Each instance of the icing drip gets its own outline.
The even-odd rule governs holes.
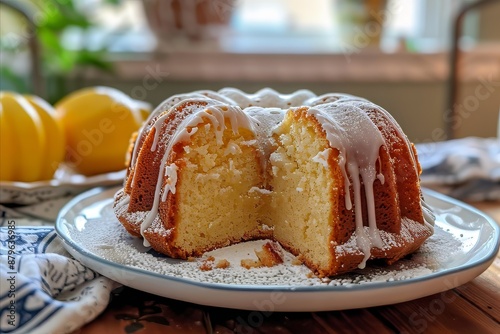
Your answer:
[[[155,123],[153,127],[155,131],[154,135],[154,139],[151,149],[152,152],[156,150],[159,138],[160,131],[162,126],[167,118],[169,114],[164,114],[166,115],[161,116]]]
[[[165,176],[168,178],[166,183],[164,189],[162,196],[162,202],[166,201],[168,193],[170,192],[173,194],[177,193],[176,192],[177,174],[178,166],[173,163],[166,167],[165,172]]]
[[[407,147],[411,157],[414,166],[414,170],[416,174],[418,179],[419,176],[417,171],[418,164],[411,144],[408,138],[404,133],[401,127],[396,121],[391,114],[381,107],[370,102],[365,100],[361,100],[359,101],[354,101],[353,104],[362,108],[365,107],[375,109],[379,112],[390,122],[397,133],[399,138],[401,138]]]
[[[225,129],[224,116],[222,113],[214,112],[215,110],[211,108],[204,111],[203,112],[203,116],[207,117],[209,119],[213,126],[215,130],[216,141],[218,145],[222,145],[223,143],[222,139],[223,133]]]
[[[161,189],[161,182],[157,182],[155,189],[155,197],[153,203],[153,205],[151,209],[147,214],[143,221],[141,222],[140,229],[140,233],[142,237],[143,235],[143,244],[146,248],[147,247],[151,246],[149,242],[144,236],[144,231],[151,226],[152,223],[157,216],[159,205],[159,196],[157,195],[156,194],[159,194]],[[160,174],[163,174],[163,167],[160,167]],[[162,158],[162,166],[164,165],[165,161],[164,162]]]
[[[198,131],[197,127],[200,123],[204,122],[204,118],[209,120],[213,126],[218,146],[223,144],[222,138],[225,127],[225,119],[229,119],[233,133],[238,133],[238,128],[246,128],[253,132],[254,130],[252,118],[244,113],[239,107],[222,105],[202,106],[195,104],[187,107],[191,109],[191,114],[184,119],[179,125],[178,130],[169,141],[162,158],[157,179],[153,204],[151,209],[142,222],[140,228],[140,233],[144,237],[144,231],[149,228],[158,215],[160,201],[166,201],[169,192],[175,194],[176,190],[177,176],[177,171],[178,167],[173,162],[167,166],[168,160],[175,144],[189,140],[192,135]],[[157,135],[162,127],[169,114],[167,113],[157,119],[153,126],[155,129],[155,139],[152,145],[152,149],[157,147]],[[144,246],[150,246],[149,242],[144,238]],[[163,187],[163,179],[167,177],[166,183]]]
[[[258,143],[259,150],[261,153],[260,159],[263,170],[266,170],[268,162],[267,159],[270,155],[272,151],[274,143],[274,139],[272,137],[272,131],[283,119],[285,114],[285,110],[278,108],[249,107],[243,110],[255,120],[255,127],[256,143]]]
[[[320,107],[308,109],[308,113],[316,118],[320,123],[331,146],[339,150],[339,164],[344,176],[344,182],[346,189],[346,209],[352,208],[349,189],[350,183],[347,173],[351,176],[354,195],[354,202],[357,244],[364,254],[364,258],[359,267],[363,269],[371,254],[371,247],[381,248],[383,244],[376,223],[373,184],[377,175],[376,168],[380,147],[386,143],[378,129],[369,118],[366,113],[357,107],[332,103]],[[363,227],[361,187],[363,181],[367,206],[369,231],[368,236]]]
[[[348,176],[346,170],[346,159],[344,154],[340,154],[338,159],[338,163],[342,173],[344,180],[348,180],[344,182],[345,200],[345,205],[347,210],[351,210],[352,208],[352,203],[350,193],[350,184]]]
[[[155,120],[159,115],[167,111],[171,111],[177,104],[185,100],[194,99],[198,100],[203,99],[222,102],[226,105],[238,106],[253,116],[251,112],[264,116],[272,115],[274,117],[261,117],[259,120],[268,131],[268,123],[273,126],[283,119],[284,111],[290,107],[305,106],[313,106],[322,103],[331,102],[339,100],[360,101],[368,101],[352,95],[336,93],[323,95],[318,97],[309,90],[299,90],[291,94],[280,94],[272,89],[266,88],[261,90],[254,94],[247,94],[235,88],[226,88],[218,91],[202,90],[190,93],[174,95],[163,102],[154,110],[150,114],[143,126],[139,129],[136,144],[134,146],[130,162],[130,167],[134,167],[137,159],[138,151],[141,145],[139,144],[152,127],[157,123]],[[257,110],[250,111],[250,106],[254,106]],[[268,108],[269,114],[265,112],[264,108]],[[267,149],[267,142],[263,150]]]
[[[117,204],[117,206],[121,207],[127,205],[130,201],[130,196],[129,196],[125,194],[123,194],[123,195],[120,199]]]
[[[414,166],[413,170],[416,176],[416,179],[419,179],[419,165],[412,145],[408,138],[404,133],[402,129],[390,113],[381,107],[370,102],[366,100],[358,99],[360,100],[353,101],[352,104],[359,107],[363,109],[375,109],[382,114],[384,118],[390,122],[395,130],[399,138],[403,141],[409,152]],[[421,205],[424,221],[424,223],[433,233],[434,229],[434,225],[435,217],[432,210],[422,198],[421,201]],[[381,181],[385,180],[383,174]]]
[[[383,175],[381,171],[382,171],[382,162],[380,158],[378,159],[379,165],[379,169],[380,173],[378,174],[377,175],[377,179],[381,182],[382,186],[385,182],[385,176]]]
[[[190,132],[187,133],[190,135],[190,136],[194,134],[198,131],[198,127],[192,127]]]
[[[425,226],[429,228],[433,233],[434,231],[435,220],[436,218],[434,214],[433,214],[432,210],[428,204],[422,199],[421,200],[421,205],[423,210],[422,210],[424,218],[424,222]]]

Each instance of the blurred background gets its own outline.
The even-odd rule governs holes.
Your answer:
[[[458,0],[177,0],[0,0],[0,90],[12,90],[23,93],[33,92],[54,103],[70,92],[83,87],[101,85],[114,87],[135,98],[155,105],[173,94],[203,89],[216,90],[230,85],[251,93],[268,86],[286,94],[304,88],[319,94],[337,91],[362,96],[380,104],[393,114],[410,138],[416,142],[440,141],[446,139],[445,130],[450,127],[449,92],[453,24],[461,8],[475,1]],[[458,92],[453,123],[453,136],[459,138],[468,136],[493,137],[497,135],[500,104],[500,1],[490,1],[486,5],[467,13],[461,25],[458,65]],[[18,7],[24,12],[25,17],[12,9],[8,4]]]

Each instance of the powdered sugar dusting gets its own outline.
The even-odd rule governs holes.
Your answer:
[[[377,262],[369,263],[365,269],[359,269],[351,273],[323,279],[314,276],[305,265],[296,265],[295,256],[284,251],[284,263],[269,267],[246,269],[240,266],[241,259],[256,259],[254,250],[260,250],[266,241],[262,240],[251,241],[215,250],[194,261],[172,259],[142,245],[142,240],[129,235],[115,217],[110,204],[101,210],[101,217],[86,219],[83,230],[79,230],[68,224],[70,237],[80,246],[99,257],[123,266],[141,269],[159,274],[198,282],[263,286],[312,286],[317,285],[344,286],[404,280],[426,275],[442,269],[444,264],[459,252],[464,252],[466,241],[455,238],[453,231],[446,231],[447,225],[438,221],[436,225],[436,231],[415,254],[389,266]],[[210,254],[218,260],[226,259],[231,263],[227,269],[217,268],[204,272],[199,269],[200,262]]]

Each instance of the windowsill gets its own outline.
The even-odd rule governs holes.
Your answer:
[[[264,81],[277,82],[382,82],[392,83],[401,82],[430,82],[443,81],[448,78],[449,64],[449,54],[444,52],[428,54],[403,52],[383,53],[376,49],[365,48],[360,53],[314,54],[294,54],[232,53],[211,49],[174,51],[167,53],[137,54],[133,57],[115,56],[116,74],[122,79],[140,79],[144,77],[147,68],[155,69],[163,74],[168,73],[168,80],[177,81],[219,81],[260,82]],[[500,73],[500,43],[478,46],[463,53],[460,76],[462,81],[473,81],[479,78],[487,78],[493,73]],[[96,73],[90,75],[95,78]]]

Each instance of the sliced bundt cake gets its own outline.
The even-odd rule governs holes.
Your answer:
[[[321,276],[328,276],[364,267],[367,260],[377,258],[393,262],[414,251],[432,234],[432,217],[423,206],[419,183],[420,169],[414,148],[390,114],[380,107],[364,99],[344,94],[329,94],[318,97],[306,90],[283,96],[268,88],[250,96],[236,89],[227,88],[217,92],[203,91],[170,97],[154,111],[132,142],[130,153],[128,174],[123,188],[115,195],[115,211],[119,220],[132,235],[140,236],[157,251],[176,258],[199,256],[212,249],[251,239],[264,238],[274,239]]]

